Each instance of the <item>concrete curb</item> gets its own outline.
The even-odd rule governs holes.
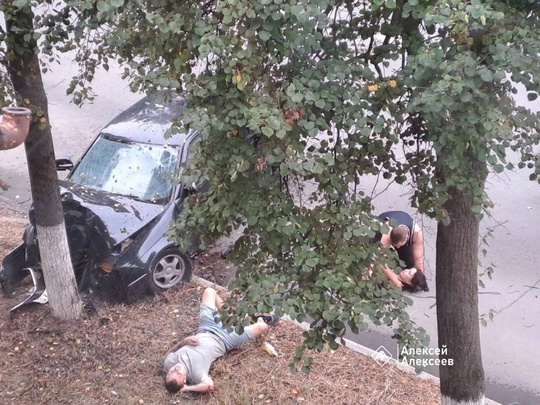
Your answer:
[[[14,223],[24,225],[28,224],[28,219],[24,218],[0,216],[0,223]]]
[[[440,385],[440,378],[424,372],[417,374],[413,366],[400,362],[393,358],[389,358],[386,364],[390,363],[402,371],[416,376],[421,379],[430,380]],[[344,339],[347,348],[366,356],[373,358],[375,358],[377,352],[367,347],[361,345],[348,339]],[[227,291],[227,289],[215,283],[206,280],[197,276],[192,276],[193,280],[206,287],[211,287],[217,289],[215,290]],[[309,323],[305,322],[300,323],[292,320],[289,316],[284,316],[282,319],[289,321],[298,326],[304,330],[309,330]],[[495,401],[485,398],[484,403],[486,405],[503,405]]]

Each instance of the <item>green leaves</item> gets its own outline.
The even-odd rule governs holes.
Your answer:
[[[389,9],[391,10],[396,8],[396,0],[386,0],[385,2],[385,6]]]
[[[475,163],[488,164],[496,174],[509,167],[504,150],[511,147],[523,155],[519,165],[532,171],[536,180],[540,170],[534,148],[538,141],[539,118],[525,105],[517,106],[511,95],[514,87],[525,89],[528,101],[535,101],[540,90],[540,43],[537,12],[525,19],[505,2],[440,2],[432,4],[409,0],[402,5],[394,0],[378,0],[356,4],[352,14],[328,1],[232,0],[220,4],[166,0],[144,3],[115,0],[68,2],[64,9],[39,17],[37,33],[20,33],[27,40],[40,38],[47,53],[74,50],[81,69],[67,89],[80,102],[93,96],[90,85],[98,68],[118,62],[132,90],[154,91],[160,89],[184,92],[189,103],[180,125],[202,133],[201,151],[181,175],[208,179],[211,190],[186,200],[180,221],[169,232],[178,243],[200,233],[202,245],[234,231],[241,235],[230,258],[239,266],[235,292],[244,301],[256,302],[257,310],[280,308],[298,320],[310,319],[313,328],[305,337],[305,350],[335,349],[346,327],[358,332],[368,327],[364,318],[396,328],[395,336],[411,344],[424,338],[409,320],[405,308],[413,302],[398,292],[378,287],[387,282],[375,264],[396,265],[369,241],[382,228],[373,218],[370,191],[365,185],[366,176],[376,176],[379,182],[401,183],[412,193],[412,205],[442,222],[449,219],[442,207],[453,192],[469,191],[474,198],[474,212],[480,216],[486,204],[482,181],[474,175]],[[63,14],[78,16],[73,21],[61,18]],[[242,304],[232,310],[253,311]],[[295,360],[300,363],[304,355],[303,349]]]
[[[493,74],[489,69],[485,68],[481,68],[479,71],[480,76],[483,81],[486,82],[492,82],[494,78]]]
[[[266,31],[263,30],[258,33],[260,39],[265,42],[269,40],[271,37],[271,36],[270,32]]]

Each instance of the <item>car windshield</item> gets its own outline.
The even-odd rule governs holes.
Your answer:
[[[163,203],[170,195],[172,188],[169,176],[177,168],[178,158],[178,151],[171,146],[120,142],[106,137],[100,136],[84,156],[69,178],[72,182],[87,187],[150,202]]]

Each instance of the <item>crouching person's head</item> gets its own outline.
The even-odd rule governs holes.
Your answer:
[[[185,366],[180,363],[178,363],[170,369],[165,378],[165,388],[171,393],[175,393],[181,390],[186,383],[187,373]]]

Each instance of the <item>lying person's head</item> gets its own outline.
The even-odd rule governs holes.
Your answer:
[[[182,363],[178,363],[170,369],[165,378],[165,388],[171,393],[175,393],[181,390],[186,383],[187,373],[186,367]]]
[[[429,291],[425,274],[421,271],[419,271],[415,268],[408,269],[402,270],[398,277],[403,284],[402,290],[412,292],[425,291]]]

